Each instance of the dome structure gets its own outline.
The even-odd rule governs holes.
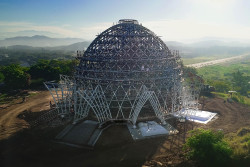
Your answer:
[[[181,84],[181,70],[179,62],[180,58],[177,51],[171,52],[163,41],[151,31],[139,24],[137,20],[125,19],[119,21],[119,23],[109,28],[96,37],[96,39],[92,42],[83,55],[78,51],[78,56],[80,63],[76,69],[75,80],[78,87],[87,90],[94,89],[98,84],[104,92],[109,108],[114,108],[114,117],[122,119],[128,119],[132,108],[135,106],[135,102],[140,94],[141,89],[147,89],[147,91],[152,91],[161,108],[165,113],[168,110],[173,110],[173,99],[173,94],[180,94]],[[176,104],[177,98],[174,101]]]
[[[170,51],[164,42],[157,36],[153,32],[139,24],[137,20],[127,19],[122,19],[116,24],[104,31],[94,39],[85,52],[77,52],[77,56],[80,62],[76,68],[74,76],[71,80],[63,76],[60,85],[69,93],[65,96],[65,91],[62,91],[61,99],[69,98],[65,100],[57,100],[57,103],[64,107],[60,112],[71,111],[72,105],[75,112],[74,118],[75,122],[83,119],[89,116],[89,112],[93,111],[95,117],[100,123],[109,120],[126,120],[131,122],[135,125],[138,118],[143,118],[147,117],[147,113],[153,113],[164,123],[164,115],[177,110],[181,106],[182,76],[179,51]]]
[[[165,85],[164,81],[169,79],[175,72],[179,73],[178,64],[177,62],[179,57],[172,53],[168,48],[164,42],[151,31],[139,24],[136,20],[125,19],[123,20],[119,20],[119,24],[113,26],[103,32],[99,35],[95,39],[80,58],[80,64],[76,70],[77,71],[76,76],[78,78],[83,82],[96,83],[104,85],[105,84],[122,82],[123,85],[131,85],[152,84],[156,83]]]

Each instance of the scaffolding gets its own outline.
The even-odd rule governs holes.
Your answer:
[[[61,75],[59,83],[49,82],[44,83],[54,99],[59,114],[74,114],[74,121],[75,123],[91,116],[100,123],[110,120],[124,120],[130,122],[135,126],[138,118],[143,116],[150,112],[153,112],[158,119],[164,124],[166,123],[164,117],[169,114],[173,113],[189,105],[190,97],[187,92],[193,86],[183,86],[182,68],[180,56],[178,51],[171,51],[161,39],[148,29],[139,24],[137,20],[124,19],[119,21],[119,23],[109,28],[96,37],[96,38],[90,45],[85,52],[77,51],[77,59],[81,62],[75,69],[75,75],[71,78]],[[195,96],[197,92],[190,93]],[[152,107],[153,111],[146,109]]]

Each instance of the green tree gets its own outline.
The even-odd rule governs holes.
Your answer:
[[[27,87],[30,83],[30,76],[27,72],[27,68],[21,67],[20,65],[16,64],[12,64],[8,66],[7,66],[2,69],[2,72],[4,76],[4,81],[5,85],[7,88],[16,89],[23,88]]]
[[[234,87],[235,90],[239,92],[240,92],[241,95],[247,95],[247,93],[250,89],[250,84],[248,83],[249,81],[248,77],[243,75],[243,73],[239,71],[235,72],[231,75],[233,76],[232,83]]]
[[[76,61],[72,60],[39,60],[36,64],[31,66],[29,72],[32,78],[35,79],[42,78],[45,80],[59,80],[59,75],[61,74],[68,75],[72,75]]]
[[[184,74],[191,73],[197,75],[198,73],[196,69],[197,68],[191,67],[183,66],[183,72]]]
[[[231,159],[230,157],[232,154],[232,150],[229,146],[223,139],[223,133],[219,131],[215,132],[213,132],[210,130],[197,129],[192,131],[191,132],[191,136],[192,135],[187,141],[184,146],[184,149],[189,151],[187,153],[187,157],[194,160],[199,163],[203,166],[224,166]]]
[[[209,84],[214,87],[216,91],[224,93],[226,93],[230,90],[232,89],[229,83],[227,83],[223,81],[213,81]]]
[[[57,80],[59,79],[60,69],[58,67],[50,66],[50,61],[48,60],[39,60],[35,65],[31,66],[29,72],[32,78],[33,79],[44,78],[42,79],[49,80]]]

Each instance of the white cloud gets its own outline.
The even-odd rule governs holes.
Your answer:
[[[83,38],[89,40],[93,40],[96,36],[97,35],[105,30],[111,26],[112,26],[112,23],[99,23],[92,26],[86,26],[78,29],[68,24],[65,24],[61,26],[49,26],[45,25],[39,26],[29,22],[4,22],[0,21],[0,30],[2,33],[0,36],[0,38],[4,38],[9,37],[11,33],[15,36],[20,32],[29,30],[40,31],[56,34],[58,34],[58,37],[72,37]],[[71,29],[75,28],[74,29],[74,30]]]
[[[189,20],[163,20],[161,21],[155,21],[145,22],[142,24],[146,27],[147,27],[158,35],[162,36],[163,39],[166,40],[187,41],[186,42],[191,39],[194,39],[206,37],[218,37],[225,38],[246,39],[250,39],[250,27],[243,26],[237,25],[208,23],[209,22],[201,22]]]
[[[81,37],[85,38],[83,39],[93,40],[96,36],[97,35],[101,33],[113,25],[111,24],[113,23],[107,22],[103,23],[99,23],[92,26],[87,26],[80,28]]]
[[[38,31],[46,31],[48,32],[61,34],[62,36],[69,37],[77,37],[78,33],[75,32],[71,30],[68,30],[68,29],[55,26],[32,26],[31,29]]]
[[[71,25],[67,24],[63,24],[62,27],[71,27]]]
[[[171,40],[175,41],[188,42],[193,42],[192,40],[201,38],[206,37],[233,38],[238,39],[250,40],[250,27],[234,24],[223,24],[190,20],[184,19],[186,20],[169,20],[147,21],[143,21],[142,25],[148,28],[152,31],[158,35],[162,37],[163,40]],[[74,27],[70,25],[58,26],[46,26],[48,25],[39,26],[32,23],[26,22],[0,22],[0,27],[1,37],[5,32],[5,37],[7,37],[6,35],[11,33],[15,34],[20,31],[31,30],[47,32],[55,34],[58,34],[58,37],[74,37],[83,38],[88,40],[92,40],[99,34],[114,24],[110,22],[97,23],[93,25],[78,27],[74,28]]]
[[[69,27],[70,25],[60,27],[58,26],[39,26],[32,23],[26,22],[0,22],[0,31],[3,33],[15,33],[21,31],[31,30],[40,31],[45,31],[50,33],[54,33],[59,35],[63,37],[76,37],[79,35],[78,33],[64,27]]]
[[[193,42],[198,39],[206,37],[210,37],[227,38],[241,40],[250,40],[250,27],[232,24],[220,24],[208,22],[204,22],[192,20],[162,20],[158,21],[148,21],[142,22],[142,25],[148,28],[155,33],[160,36],[164,40],[170,41]],[[99,34],[111,26],[112,26],[112,23],[107,22],[103,23],[96,24],[92,26],[87,26],[80,28],[80,37],[85,39],[92,40]]]

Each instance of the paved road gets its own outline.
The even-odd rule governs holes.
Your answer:
[[[244,54],[228,58],[221,59],[209,61],[200,63],[198,63],[187,65],[185,66],[190,67],[199,68],[212,65],[223,63],[232,61],[238,59],[242,59],[242,58],[247,56],[250,55],[250,53],[245,53],[247,54]]]

